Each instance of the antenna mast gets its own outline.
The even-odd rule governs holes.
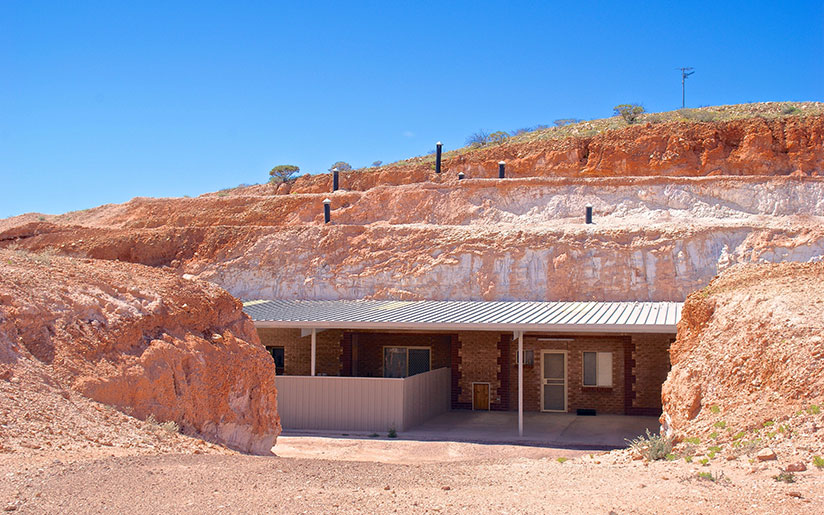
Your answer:
[[[679,68],[681,72],[682,82],[682,108],[685,108],[685,82],[686,78],[695,73],[694,68],[690,67],[683,67]]]

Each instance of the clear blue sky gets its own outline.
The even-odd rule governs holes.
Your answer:
[[[663,2],[627,7],[628,2],[318,2],[197,2],[1,0],[0,5],[0,175],[3,185],[0,218],[31,211],[58,213],[143,196],[192,196],[244,183],[264,182],[274,164],[296,164],[305,172],[322,172],[339,159],[358,167],[427,153],[439,139],[449,148],[460,147],[475,130],[510,130],[569,117],[588,119],[610,116],[616,103],[641,102],[650,112],[680,108],[680,66],[694,66],[697,72],[687,81],[687,106],[766,101],[824,100],[824,2]]]

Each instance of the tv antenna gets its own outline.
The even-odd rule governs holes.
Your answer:
[[[681,72],[682,81],[682,108],[685,108],[685,80],[691,75],[695,73],[694,68],[690,67],[683,67],[679,68]]]

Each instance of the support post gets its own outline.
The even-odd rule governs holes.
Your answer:
[[[519,437],[523,437],[523,363],[524,359],[523,340],[523,331],[516,332],[518,339],[518,423]]]
[[[506,178],[505,177],[505,162],[501,160],[498,164],[498,175],[500,179]]]
[[[310,372],[311,376],[316,376],[316,336],[317,332],[315,328],[312,328],[311,339],[311,349],[310,368]]]
[[[333,168],[332,172],[333,176],[333,185],[332,190],[333,192],[338,190],[339,188],[339,171],[337,168]]]
[[[442,144],[440,141],[436,143],[436,170],[435,168],[436,173],[440,174],[441,172],[441,168],[442,148]]]
[[[587,205],[586,206],[586,211],[585,220],[586,224],[592,224],[593,222],[593,206],[589,204]]]
[[[459,172],[457,176],[458,178],[458,180],[462,180],[466,177],[465,176],[464,172]]]

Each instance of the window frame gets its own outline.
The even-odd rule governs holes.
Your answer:
[[[433,347],[429,346],[415,346],[383,345],[381,348],[381,374],[383,378],[387,378],[386,373],[385,364],[386,355],[385,353],[387,348],[396,349],[406,349],[406,373],[402,378],[410,377],[409,374],[409,349],[425,350],[429,350],[429,370],[426,372],[432,371]]]
[[[284,375],[285,367],[285,346],[267,346],[266,348],[269,354],[272,358],[276,368],[276,375]],[[273,351],[276,349],[280,349],[283,353],[283,366],[278,367]]]
[[[600,351],[588,350],[581,353],[581,383],[583,388],[612,388],[615,386],[614,375],[615,353],[612,351]],[[595,364],[595,384],[588,384],[585,382],[586,374],[586,362],[585,355],[588,353],[592,353],[596,355]],[[599,365],[601,361],[600,357],[604,355],[610,355],[609,372],[609,383],[607,384],[601,382],[601,378],[599,372],[603,368]]]

